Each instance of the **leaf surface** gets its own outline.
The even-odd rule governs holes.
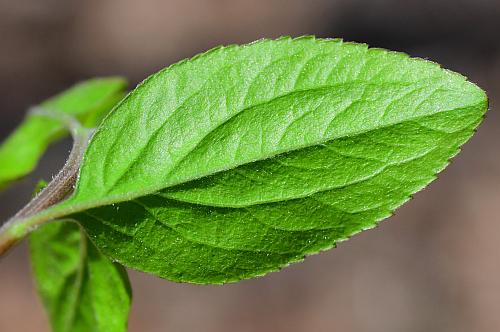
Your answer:
[[[64,135],[66,131],[63,124],[56,119],[38,114],[28,114],[26,118],[12,134],[0,146],[0,189],[11,182],[28,174],[32,171],[50,143]],[[60,94],[40,104],[38,108],[48,111],[73,116],[89,127],[98,124],[104,114],[114,106],[124,95],[124,90],[126,83],[122,78],[106,78],[94,79],[80,83]]]
[[[55,209],[68,214],[80,222],[102,252],[127,266],[172,280],[201,283],[222,283],[265,274],[309,255],[332,247],[356,233],[373,227],[435,178],[473,133],[487,109],[487,98],[483,91],[460,75],[441,68],[435,63],[380,49],[369,49],[366,45],[308,37],[296,39],[263,40],[249,45],[221,47],[164,69],[146,80],[125,98],[104,121],[94,136],[85,155],[75,194]]]
[[[30,235],[30,243],[32,267],[38,290],[49,315],[52,326],[54,332],[119,332],[126,331],[131,298],[131,290],[125,269],[120,265],[112,262],[97,250],[77,224],[70,222],[57,221],[44,225]]]

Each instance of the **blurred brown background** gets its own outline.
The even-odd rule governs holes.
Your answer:
[[[492,110],[476,135],[439,179],[378,228],[362,233],[334,250],[308,258],[305,262],[261,278],[223,286],[201,286],[173,283],[131,270],[134,298],[129,331],[284,331],[288,332],[309,331],[375,332],[464,331],[495,332],[500,331],[500,185],[500,116],[495,107],[500,94],[500,1],[476,0],[421,0],[409,1],[387,0],[252,0],[209,0],[203,1],[119,0],[0,0],[0,140],[22,119],[25,109],[80,80],[99,75],[123,75],[132,81],[131,87],[151,73],[180,59],[220,44],[249,42],[263,37],[312,34],[324,37],[337,37],[401,51],[440,62],[444,67],[463,73],[489,92]],[[49,331],[48,322],[31,283],[27,247],[24,243],[0,262],[0,331]],[[67,141],[51,148],[34,175],[23,181],[15,188],[0,194],[0,220],[5,220],[28,200],[35,182],[40,178],[49,178],[63,163],[70,145]]]

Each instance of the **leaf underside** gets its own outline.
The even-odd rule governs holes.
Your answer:
[[[54,332],[86,332],[90,331],[101,332],[121,332],[126,331],[131,298],[131,290],[126,272],[121,265],[111,262],[96,249],[76,223],[58,221],[44,225],[35,232],[30,235],[30,244],[33,272],[37,285],[38,290],[50,317],[51,324]]]
[[[373,227],[435,178],[473,133],[487,109],[487,98],[483,91],[460,75],[440,68],[437,64],[380,49],[369,49],[366,45],[308,37],[296,39],[263,40],[249,45],[221,47],[167,68],[150,77],[126,97],[107,117],[94,136],[85,155],[75,195],[56,208],[71,212],[103,253],[127,266],[176,281],[202,283],[223,283],[261,275],[300,260],[305,256],[330,248],[356,233]]]
[[[67,131],[62,123],[56,119],[36,114],[29,114],[19,126],[0,146],[0,189],[4,188],[13,181],[27,175],[33,170],[49,144],[65,135]],[[112,77],[89,80],[76,85],[60,94],[40,104],[38,108],[50,112],[67,114],[79,119],[84,125],[93,126],[99,123],[105,113],[124,96],[125,81],[120,78]]]

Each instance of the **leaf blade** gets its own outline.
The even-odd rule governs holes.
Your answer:
[[[168,68],[149,78],[125,99],[104,122],[94,137],[85,156],[75,195],[59,207],[72,212],[103,252],[125,265],[175,281],[203,283],[222,283],[265,274],[332,246],[365,229],[371,228],[433,180],[472,135],[487,109],[487,98],[483,91],[460,75],[443,69],[433,63],[357,44],[345,44],[337,40],[286,39],[266,40],[240,47],[220,48]]]

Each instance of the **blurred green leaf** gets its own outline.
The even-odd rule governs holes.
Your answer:
[[[49,315],[52,327],[54,332],[119,332],[126,331],[131,298],[131,290],[125,269],[117,263],[113,263],[100,253],[81,230],[77,223],[57,221],[42,226],[30,235],[30,243],[32,267],[38,290]]]
[[[49,144],[65,135],[67,131],[62,123],[56,119],[34,113],[27,115],[25,119],[7,139],[0,146],[0,189],[6,186],[11,182],[28,174],[33,170]],[[95,79],[83,82],[52,98],[41,104],[36,108],[55,113],[61,113],[75,117],[85,125],[91,127],[99,123],[104,115],[124,96],[124,90],[127,82],[120,78],[112,77]]]

